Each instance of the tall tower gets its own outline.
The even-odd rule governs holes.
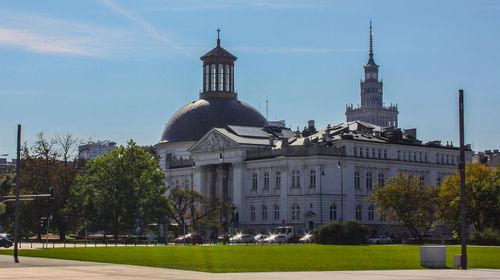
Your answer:
[[[348,122],[357,120],[366,122],[383,127],[392,126],[397,127],[398,123],[397,118],[398,114],[397,105],[391,105],[387,107],[384,107],[383,98],[383,82],[379,79],[378,70],[379,66],[374,61],[373,43],[372,24],[370,20],[369,35],[369,56],[367,64],[364,67],[364,78],[360,82],[361,105],[355,107],[351,104],[346,106],[346,119]]]

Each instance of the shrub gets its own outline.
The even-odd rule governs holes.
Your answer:
[[[360,244],[366,244],[367,240],[366,236],[367,232],[365,228],[360,224],[357,222],[353,221],[349,221],[345,223],[344,224],[344,232],[345,244],[355,245]]]
[[[346,223],[332,222],[332,223],[320,226],[315,232],[316,243],[321,244],[346,244],[353,245],[362,244],[366,243],[366,230],[357,222],[351,221]]]
[[[470,242],[473,244],[480,245],[500,245],[500,231],[496,229],[491,228],[487,228],[481,231],[476,231],[472,234]]]

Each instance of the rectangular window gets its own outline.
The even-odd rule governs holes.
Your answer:
[[[275,188],[278,189],[282,188],[281,187],[281,173],[279,170],[276,174],[276,184]]]
[[[231,80],[230,84],[231,88],[231,92],[234,92],[234,68],[235,67],[231,66],[231,72],[230,74]]]
[[[218,90],[221,91],[223,90],[224,81],[223,78],[224,78],[223,71],[224,68],[222,64],[218,64]]]
[[[216,66],[215,64],[211,64],[211,91],[215,91],[216,89]]]
[[[209,64],[205,65],[204,76],[204,80],[205,84],[204,87],[204,91],[208,91],[209,89],[210,76],[209,78],[210,72],[209,65],[207,65]]]
[[[228,91],[232,90],[230,88],[230,67],[229,65],[225,65],[225,91]]]

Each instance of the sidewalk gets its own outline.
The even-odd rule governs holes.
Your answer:
[[[448,270],[390,270],[356,271],[316,272],[276,272],[254,273],[226,273],[220,274],[135,266],[86,262],[26,257],[20,257],[20,264],[14,264],[12,256],[0,255],[0,279],[95,279],[99,280],[120,279],[128,280],[133,279],[203,279],[224,280],[237,279],[246,280],[257,279],[280,280],[303,280],[307,279],[324,280],[338,279],[353,280],[357,279],[370,280],[388,280],[411,279],[417,280],[426,279],[447,279],[451,280],[472,279],[500,279],[500,270],[477,269],[464,271],[447,269]]]

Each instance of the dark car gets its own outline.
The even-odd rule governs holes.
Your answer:
[[[5,237],[0,237],[0,247],[3,247],[8,248],[12,246],[13,244],[13,242],[9,239]]]

